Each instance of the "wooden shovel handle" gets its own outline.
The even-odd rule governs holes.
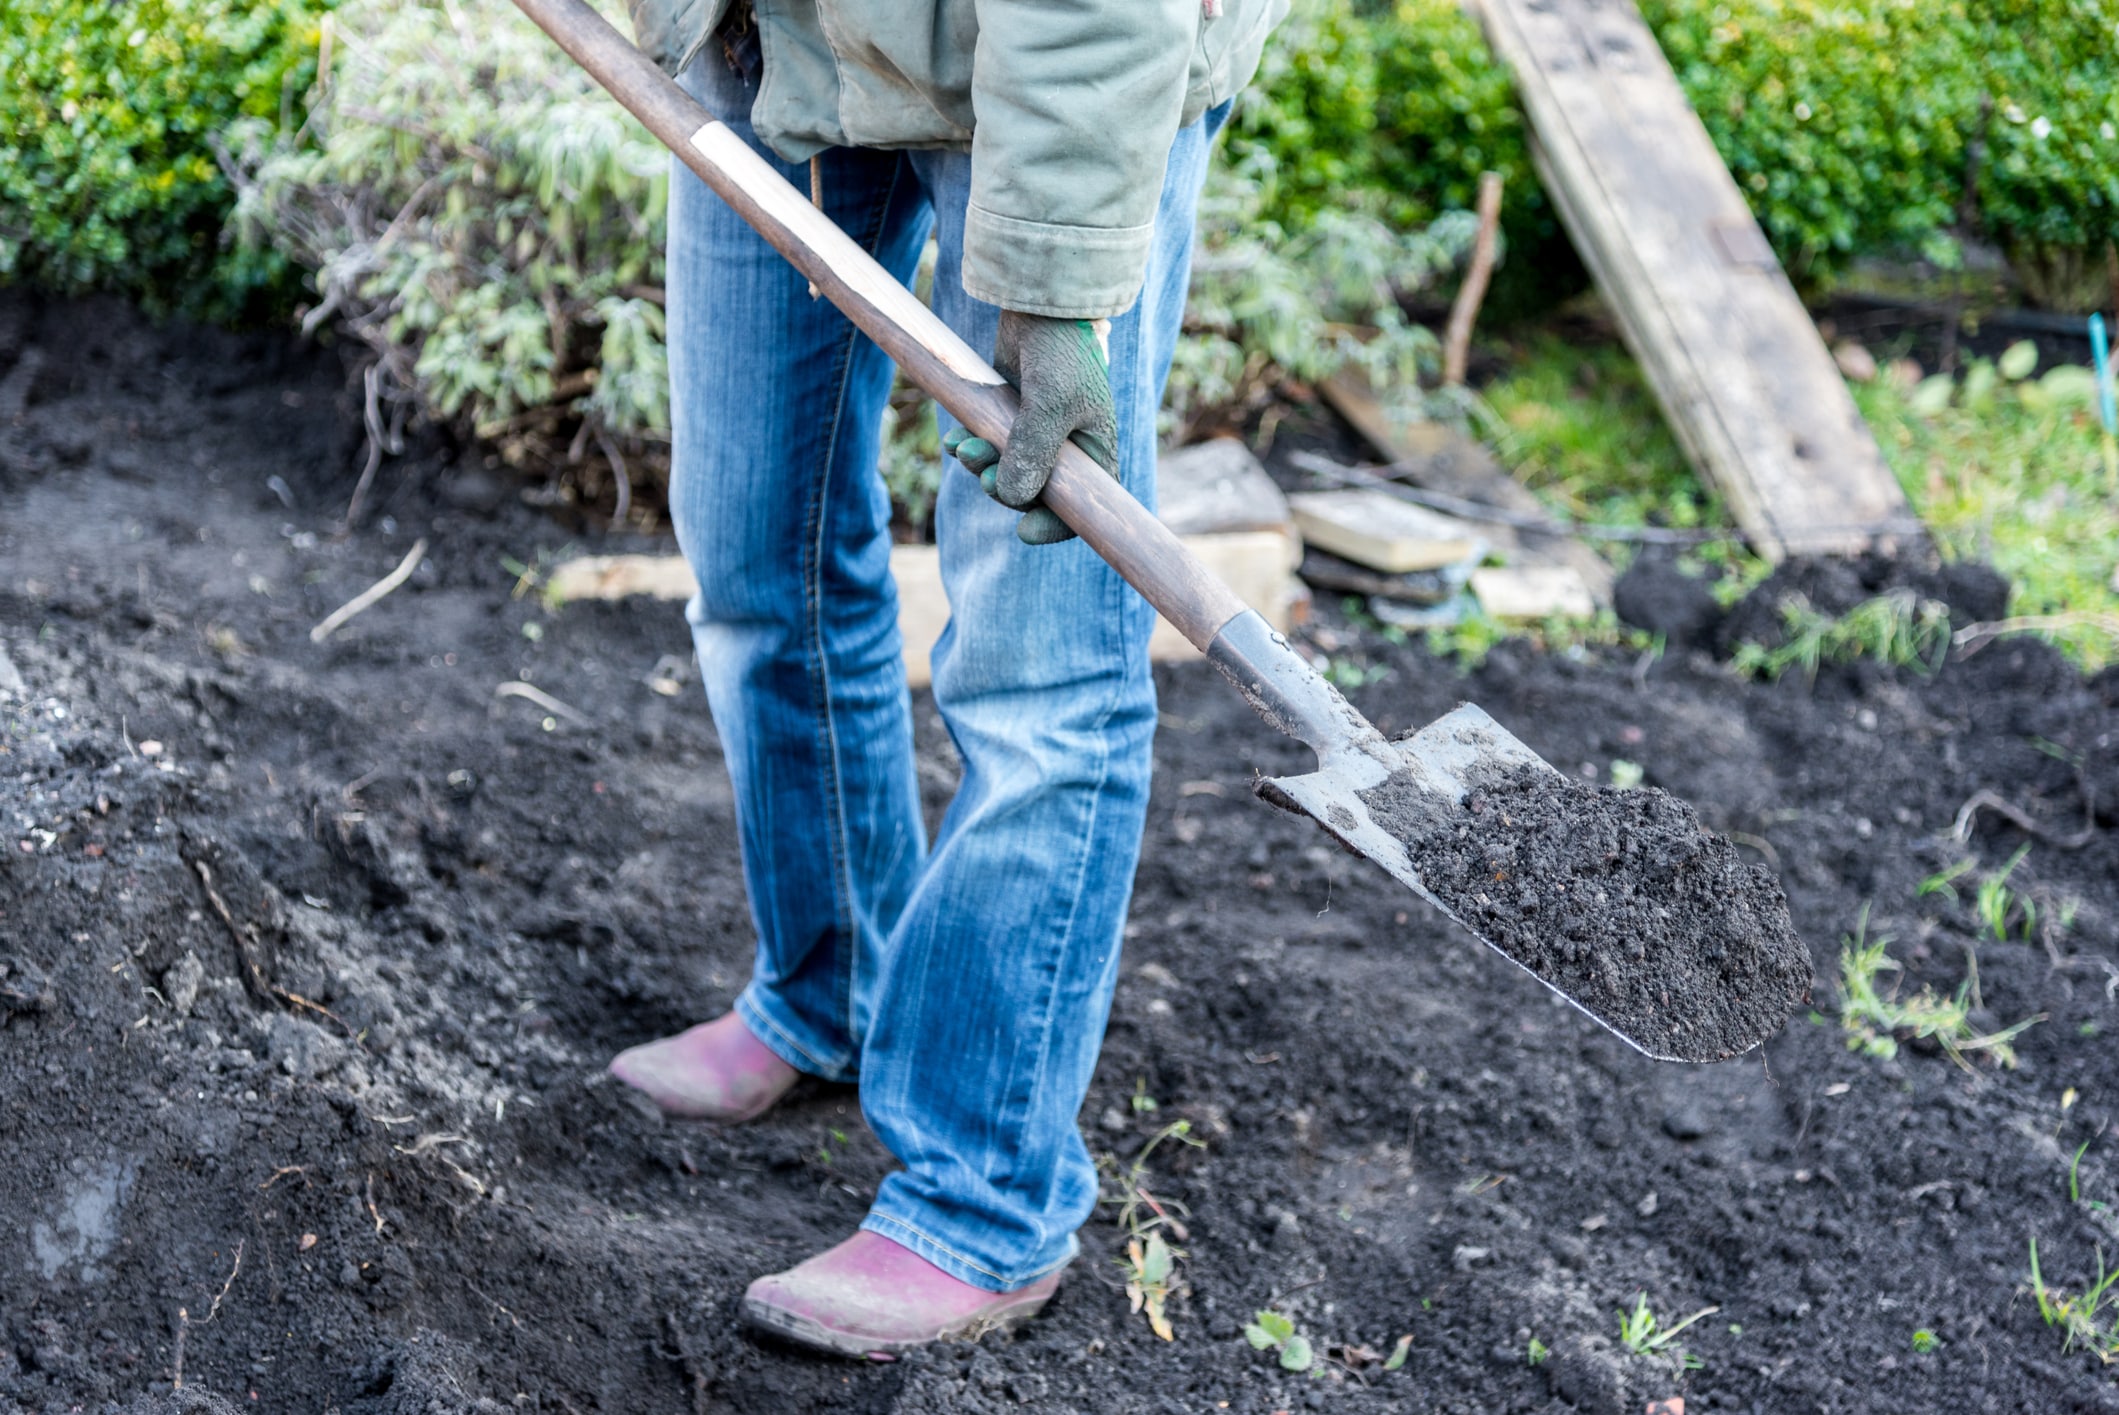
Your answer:
[[[726,126],[719,122],[582,0],[514,0],[518,6],[895,361],[908,376],[980,438],[1004,447],[1016,410],[1016,395],[987,362]],[[1221,629],[1246,609],[1240,598],[1195,558],[1175,535],[1075,445],[1066,443],[1042,499],[1198,648],[1206,651]]]

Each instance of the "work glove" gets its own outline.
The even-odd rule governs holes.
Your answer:
[[[1017,536],[1026,544],[1043,545],[1073,539],[1075,535],[1053,511],[1037,503],[1064,443],[1069,437],[1112,476],[1117,476],[1117,425],[1104,343],[1096,321],[1053,318],[1003,310],[996,340],[995,367],[1019,394],[1019,407],[1004,451],[958,427],[943,439],[944,450],[977,475],[987,493],[1005,505],[1024,512],[1017,524]]]

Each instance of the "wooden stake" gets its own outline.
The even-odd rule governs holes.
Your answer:
[[[1478,220],[1477,235],[1462,284],[1453,303],[1444,339],[1443,381],[1446,386],[1461,386],[1465,381],[1470,336],[1493,270],[1502,191],[1502,176],[1490,170],[1481,176],[1476,208]]]

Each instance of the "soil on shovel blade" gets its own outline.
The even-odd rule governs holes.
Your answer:
[[[1474,787],[1462,802],[1463,818],[1453,831],[1434,831],[1432,807],[1403,799],[1408,789],[1398,777],[1362,795],[1378,825],[1401,836],[1425,885],[1471,929],[1654,1056],[1710,1063],[1750,1050],[1780,1028],[1811,991],[1810,957],[1791,925],[1783,892],[1768,871],[1739,857],[1734,844],[1705,830],[1692,807],[1658,788],[1592,787],[1536,766],[1520,766]]]
[[[1312,769],[1202,665],[1163,669],[1153,792],[1110,1026],[1081,1125],[1108,1194],[1054,1303],[1015,1337],[870,1364],[815,1359],[740,1331],[743,1287],[849,1235],[893,1162],[863,1127],[855,1090],[807,1081],[759,1122],[727,1130],[667,1123],[604,1074],[616,1050],[723,1012],[747,978],[753,946],[726,769],[676,603],[543,605],[535,574],[567,551],[670,550],[667,539],[572,533],[475,456],[433,446],[384,462],[362,528],[335,533],[363,453],[362,413],[335,355],[146,321],[109,303],[37,305],[0,296],[0,1412],[553,1412],[935,1415],[1630,1412],[1670,1395],[1703,1412],[2119,1411],[2118,1371],[2040,1317],[2028,1244],[2051,1296],[2081,1294],[2119,1245],[2119,674],[2084,678],[2034,640],[2000,639],[1927,675],[1863,662],[1748,684],[1727,671],[1725,637],[1774,633],[1787,591],[1830,613],[1894,584],[1949,602],[1957,620],[2005,615],[2006,587],[1976,567],[1790,566],[1726,619],[1694,580],[1628,578],[1643,619],[1677,603],[1688,625],[1664,657],[1543,655],[1509,642],[1469,673],[1323,617],[1315,642],[1376,680],[1351,696],[1386,734],[1421,726],[1469,698],[1575,780],[1604,780],[1623,757],[1779,879],[1819,980],[1815,1008],[1740,1060],[1706,1068],[1648,1061],[1313,826],[1252,800],[1253,779]],[[1842,939],[1890,943],[1878,996],[1964,1005],[1975,1034],[2029,1020],[2011,1068],[1840,1015]],[[1177,1257],[1167,1343],[1130,1307],[1120,1212],[1152,1218]],[[939,814],[960,771],[929,699],[914,706],[925,804]],[[319,645],[309,629],[394,568],[421,536],[430,550],[406,583]],[[1621,1343],[1617,1313],[1644,1295],[1662,1326],[1719,1308],[1645,1355]],[[1262,1308],[1285,1314],[1317,1356],[1303,1372],[1243,1336]]]

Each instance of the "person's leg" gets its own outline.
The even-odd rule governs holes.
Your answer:
[[[1014,536],[1016,513],[986,498],[973,476],[947,471],[935,514],[952,620],[934,655],[934,694],[964,763],[962,783],[886,951],[861,1065],[863,1114],[905,1169],[884,1181],[863,1228],[899,1242],[956,1279],[993,1292],[1020,1288],[1065,1264],[1076,1252],[1074,1231],[1094,1209],[1096,1175],[1076,1123],[1106,1023],[1148,791],[1155,701],[1146,650],[1154,612],[1082,542],[1028,548]],[[1180,134],[1170,160],[1142,299],[1110,329],[1111,378],[1120,422],[1121,480],[1153,506],[1157,410],[1183,312],[1197,197],[1222,109]],[[940,259],[934,283],[936,310],[977,349],[992,349],[998,311],[963,294],[958,275],[970,163],[962,154],[916,154],[937,213]]]
[[[735,1006],[743,1025],[787,1066],[832,1079],[855,1076],[868,983],[925,855],[894,587],[889,572],[888,500],[877,472],[881,413],[892,375],[891,363],[737,215],[679,163],[674,169],[668,239],[669,346],[673,426],[672,522],[701,587],[688,610],[706,688],[735,790],[744,871],[758,942],[753,978]],[[896,275],[909,279],[932,223],[926,198],[903,155],[837,149],[823,157],[825,210]],[[717,41],[685,73],[686,87],[755,147],[748,116],[758,72],[754,38],[733,67]],[[807,188],[809,172],[763,153],[789,179]]]

